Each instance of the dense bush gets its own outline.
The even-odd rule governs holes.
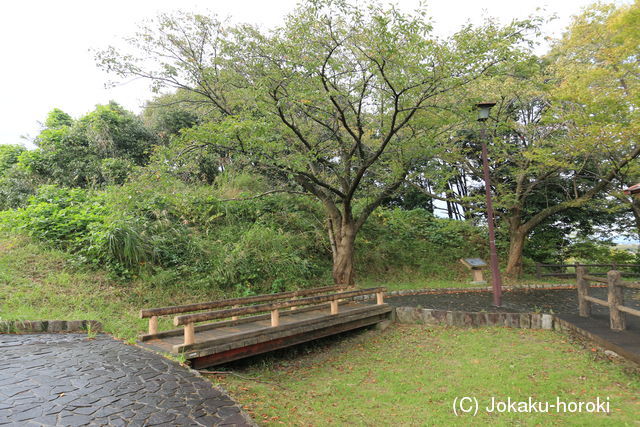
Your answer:
[[[4,211],[0,217],[1,222],[11,228],[24,231],[39,240],[47,242],[56,247],[75,253],[90,251],[90,230],[97,224],[104,223],[108,211],[100,197],[81,189],[70,189],[47,185],[39,188],[36,194],[29,199],[27,206],[13,211]]]
[[[637,262],[636,254],[625,250],[617,249],[615,244],[610,241],[597,241],[581,238],[574,242],[565,249],[565,258],[570,259],[576,262],[587,264],[593,263],[597,264],[606,263],[614,263],[621,264]]]
[[[370,220],[365,226],[358,240],[358,265],[361,275],[375,274],[385,277],[396,277],[400,275],[416,275],[439,278],[454,278],[462,272],[458,259],[465,257],[486,257],[486,244],[483,231],[467,222],[435,217],[432,213],[423,209],[404,210],[399,208],[381,209],[375,212]]]
[[[26,151],[26,147],[19,145],[8,145],[0,145],[0,177],[1,177],[18,162],[18,159],[21,154]]]
[[[221,175],[214,186],[196,186],[169,175],[143,171],[130,182],[99,190],[73,189],[42,185],[23,208],[0,213],[2,226],[23,231],[41,241],[69,252],[80,262],[105,268],[114,276],[124,280],[140,275],[158,286],[191,286],[224,288],[242,294],[290,289],[311,284],[325,284],[330,281],[331,255],[324,228],[322,206],[309,197],[285,194],[272,194],[267,197],[243,199],[262,190],[263,184],[248,175]],[[373,277],[382,279],[401,272],[433,277],[451,277],[456,271],[448,267],[463,256],[482,255],[483,242],[476,229],[467,223],[436,218],[428,211],[417,209],[408,211],[395,208],[379,210],[366,225],[357,243],[359,274],[361,278]]]
[[[35,194],[37,186],[37,180],[34,180],[30,172],[23,165],[15,164],[0,176],[0,210],[10,209],[19,207],[25,205],[28,199]]]

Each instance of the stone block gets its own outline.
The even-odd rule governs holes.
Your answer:
[[[470,312],[463,312],[462,322],[464,327],[474,327],[475,325],[474,313]]]
[[[452,311],[451,314],[451,321],[450,325],[455,326],[461,327],[468,326],[466,323],[465,318],[465,312],[457,311]]]
[[[531,329],[542,329],[542,315],[538,313],[532,313],[531,316]]]
[[[554,315],[553,318],[553,329],[558,331],[562,331],[564,329],[562,325]]]
[[[518,313],[506,313],[505,316],[505,326],[513,328],[519,328],[520,326],[520,314]]]
[[[541,321],[541,325],[542,329],[553,329],[553,316],[550,314],[542,314]]]
[[[422,323],[429,325],[433,325],[437,323],[433,315],[433,310],[431,309],[422,309],[421,311]]]
[[[446,324],[447,320],[447,313],[449,312],[442,310],[432,310],[432,315],[435,321],[435,323],[440,324]]]
[[[43,332],[43,322],[39,321],[31,321],[28,320],[24,321],[16,322],[15,330],[18,332]]]
[[[490,326],[501,326],[502,322],[500,317],[500,313],[487,313],[487,325]]]
[[[392,323],[393,322],[389,319],[379,322],[375,324],[375,329],[381,331],[382,331],[388,328]]]
[[[57,320],[52,320],[48,321],[48,326],[47,331],[52,333],[65,331],[66,327],[66,323],[65,321]]]
[[[398,323],[419,323],[418,315],[417,313],[420,309],[412,307],[397,307],[396,310],[396,315]]]
[[[487,325],[487,313],[477,312],[479,313],[474,313],[474,318],[475,318],[474,322],[475,326],[482,327]]]
[[[449,311],[446,311],[445,314],[444,322],[446,325],[453,326],[454,324],[453,316],[453,312]]]
[[[67,321],[66,328],[67,332],[84,332],[86,329],[84,324],[85,322],[81,320],[74,320],[72,321]]]
[[[520,323],[520,328],[528,329],[531,328],[531,317],[529,313],[524,313],[520,314],[520,320],[519,325]]]

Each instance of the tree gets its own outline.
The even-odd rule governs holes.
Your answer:
[[[583,221],[584,212],[578,210],[601,195],[616,176],[640,154],[640,147],[632,140],[611,144],[611,138],[620,138],[620,132],[610,136],[606,140],[588,135],[595,129],[602,133],[602,122],[595,127],[584,117],[576,113],[582,106],[567,98],[558,98],[553,88],[568,77],[542,60],[531,58],[530,62],[523,61],[509,65],[512,69],[497,79],[485,80],[476,90],[492,94],[497,102],[488,125],[490,172],[496,217],[508,231],[509,241],[506,275],[517,276],[521,273],[523,250],[528,237],[539,227],[551,226],[561,218],[566,222]],[[481,190],[483,186],[479,134],[472,129],[450,140],[451,145],[440,160],[441,167],[422,171],[414,182],[433,197],[460,204],[472,213],[484,211]],[[465,191],[452,191],[449,186],[453,176],[466,181]],[[435,192],[425,188],[424,182],[438,182]],[[595,106],[589,105],[590,112],[595,111]]]
[[[506,273],[514,277],[522,271],[522,254],[527,237],[538,227],[558,218],[558,214],[582,207],[597,197],[605,200],[602,194],[625,171],[632,167],[640,153],[638,141],[640,64],[637,60],[639,33],[635,30],[640,24],[640,1],[618,8],[611,5],[594,5],[576,17],[562,39],[558,41],[543,63],[518,78],[518,73],[510,73],[512,77],[493,84],[490,91],[499,98],[491,131],[490,157],[492,161],[491,174],[498,216],[509,229],[509,249]],[[480,172],[476,154],[454,161],[453,175],[458,171],[469,173],[472,181],[479,182]],[[479,198],[447,191],[442,185],[433,196],[478,208]]]
[[[588,8],[574,19],[568,31],[552,52],[557,68],[564,78],[555,96],[574,107],[570,118],[577,123],[575,137],[580,139],[591,138],[599,140],[603,151],[611,158],[615,158],[617,149],[622,146],[639,144],[638,137],[640,130],[640,63],[638,59],[638,47],[640,43],[640,0],[631,4],[621,6],[596,4]],[[635,160],[619,170],[616,178],[617,188],[611,193],[632,212],[637,229],[640,233],[640,201],[624,195],[621,190],[638,182],[640,175],[640,164]]]
[[[478,28],[467,26],[446,41],[436,38],[423,10],[410,14],[372,4],[356,7],[341,1],[305,1],[287,18],[284,26],[267,33],[248,25],[226,28],[216,19],[197,15],[160,16],[156,28],[143,28],[139,36],[130,40],[137,53],[125,54],[114,48],[98,53],[98,62],[105,68],[122,76],[135,76],[150,79],[156,91],[168,88],[189,91],[198,96],[193,101],[212,107],[209,122],[184,132],[187,150],[212,145],[222,154],[230,156],[237,165],[249,167],[270,179],[276,191],[302,192],[320,200],[324,206],[333,262],[333,278],[336,283],[350,285],[354,282],[353,256],[356,235],[371,213],[400,188],[415,163],[432,156],[437,149],[436,142],[454,117],[450,111],[464,86],[477,79],[497,64],[517,56],[526,31],[534,27],[530,21],[516,22],[503,28],[490,21]],[[149,55],[156,66],[148,66]]]
[[[35,191],[34,184],[28,175],[29,175],[19,163],[21,156],[28,151],[23,145],[0,145],[0,209],[7,209],[16,207],[23,203]]]
[[[155,137],[142,123],[140,119],[113,101],[106,105],[97,105],[95,110],[75,121],[67,114],[58,109],[52,110],[45,121],[44,128],[34,141],[39,148],[22,155],[20,159],[21,165],[25,167],[41,180],[66,186],[79,187],[95,186],[105,183],[121,183],[130,169],[135,165],[147,164],[151,148],[156,141]]]
[[[202,121],[200,115],[206,115],[206,112],[201,112],[187,104],[192,100],[190,97],[191,93],[185,93],[185,91],[178,91],[177,93],[160,96],[151,101],[147,102],[142,114],[144,125],[155,133],[162,144],[169,145],[171,138],[177,137],[182,129],[190,128],[198,124]]]
[[[0,145],[0,177],[2,176],[18,162],[19,156],[27,149],[21,145],[11,145],[7,144],[5,145]]]

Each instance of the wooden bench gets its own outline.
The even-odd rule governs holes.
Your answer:
[[[393,309],[384,302],[384,287],[345,291],[340,285],[304,290],[169,307],[141,310],[141,318],[149,318],[149,330],[147,334],[140,336],[140,341],[148,347],[176,354],[184,354],[188,360],[198,359],[200,367],[248,356],[384,321],[391,317]],[[174,315],[173,324],[183,328],[164,331],[158,331],[158,316]],[[375,295],[375,304],[353,300],[366,295]]]

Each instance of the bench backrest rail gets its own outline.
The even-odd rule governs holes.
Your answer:
[[[330,302],[330,314],[335,315],[339,313],[339,302],[343,300],[350,299],[360,296],[376,294],[376,305],[384,304],[384,292],[387,290],[383,287],[342,292],[326,295],[315,296],[286,301],[279,301],[266,304],[262,304],[207,312],[182,315],[174,317],[173,323],[177,326],[184,325],[184,345],[195,344],[195,323],[232,317],[267,312],[271,312],[271,327],[278,327],[280,324],[280,310],[290,308],[320,304]]]

